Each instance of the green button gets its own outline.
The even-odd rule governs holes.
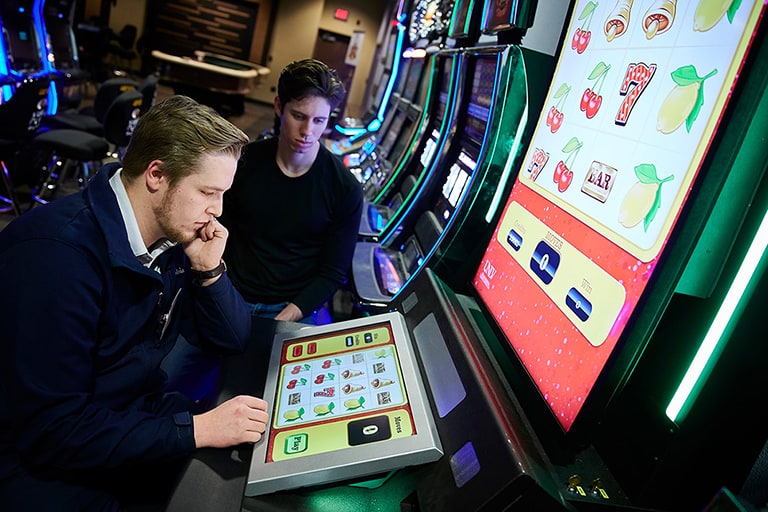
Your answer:
[[[289,455],[294,454],[300,453],[307,450],[308,442],[308,435],[303,433],[289,436],[286,440],[285,447],[285,454]]]

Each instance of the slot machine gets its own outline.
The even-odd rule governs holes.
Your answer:
[[[492,224],[484,219],[495,209],[511,183],[511,174],[533,131],[534,122],[528,116],[528,111],[538,111],[544,100],[540,85],[548,83],[552,68],[549,56],[512,44],[501,44],[440,51],[433,60],[447,68],[442,73],[446,91],[441,90],[437,97],[436,111],[423,131],[422,141],[408,149],[410,159],[392,175],[390,188],[380,192],[381,199],[366,205],[359,233],[369,238],[358,242],[353,262],[353,280],[356,297],[367,312],[384,311],[402,288],[423,268],[439,258],[447,260],[457,250],[446,248],[464,237],[475,249],[489,237]],[[464,279],[469,279],[471,261],[463,254]],[[486,25],[481,29],[488,34],[500,29]],[[458,268],[452,277],[460,279]]]
[[[79,106],[82,96],[82,85],[88,74],[81,69],[78,49],[73,28],[75,8],[75,2],[71,0],[46,0],[40,17],[40,10],[35,11],[35,24],[46,36],[49,48],[46,55],[41,55],[41,59],[50,66],[49,72],[55,77],[52,83],[56,89],[55,94],[56,103],[49,100],[51,114]]]
[[[434,55],[428,62],[429,81],[425,90],[427,97],[424,109],[415,120],[414,109],[397,109],[392,125],[401,129],[388,131],[379,147],[380,160],[369,166],[372,172],[364,184],[364,210],[358,235],[361,239],[376,240],[380,239],[390,221],[412,194],[413,189],[408,187],[407,169],[418,161],[424,173],[428,169],[438,143],[442,139],[441,133],[448,128],[453,109],[448,107],[453,103],[456,92],[456,56],[442,53]]]
[[[705,338],[700,346],[695,333],[715,317],[708,302],[722,300],[720,279],[732,247],[738,260],[742,237],[766,242],[753,219],[764,215],[765,145],[756,141],[760,114],[764,113],[766,76],[764,2],[725,2],[718,11],[711,2],[620,2],[576,2],[553,79],[534,134],[494,232],[468,289],[473,301],[458,300],[485,341],[481,343],[497,363],[547,450],[567,499],[580,506],[606,504],[702,509],[719,485],[735,481],[744,464],[714,448],[705,451],[712,464],[685,450],[686,443],[728,431],[701,423],[705,415],[694,414],[702,431],[690,431],[684,411],[711,409],[707,403],[692,404],[707,375],[700,360],[714,365],[724,348]],[[694,470],[706,467],[699,494],[664,487],[662,477]],[[750,446],[746,428],[744,444],[733,450],[753,458],[766,438],[763,431]],[[690,350],[699,362],[679,381],[673,360],[683,367]],[[727,210],[732,221],[725,227],[720,216]],[[733,344],[744,346],[748,341],[735,339]],[[733,350],[727,358],[740,359]],[[766,354],[756,346],[753,354]]]
[[[16,1],[3,2],[0,6],[0,27],[2,31],[2,38],[0,52],[0,73],[6,77],[5,81],[10,83],[3,86],[2,100],[7,101],[12,95],[15,89],[11,82],[21,81],[26,77],[35,77],[44,72],[43,65],[40,57],[42,53],[40,49],[43,42],[39,38],[34,22],[33,13],[43,5],[41,0],[20,0]]]
[[[374,194],[389,175],[392,164],[402,157],[402,151],[406,143],[416,135],[421,120],[425,114],[425,105],[429,101],[427,96],[432,67],[431,56],[433,50],[444,45],[453,8],[454,0],[416,0],[410,7],[407,19],[402,27],[403,37],[400,58],[402,68],[397,83],[398,89],[390,96],[391,106],[381,124],[374,123],[377,132],[356,143],[355,148],[343,154],[344,163],[361,181],[365,187],[374,189],[369,195]],[[371,177],[375,177],[375,184],[367,184]],[[400,139],[400,143],[395,144],[395,139]],[[393,147],[400,151],[394,152]]]
[[[475,269],[462,291],[456,290],[428,266],[402,288],[385,312],[324,326],[283,331],[274,338],[264,394],[273,417],[264,437],[279,441],[254,449],[246,484],[245,510],[294,509],[305,507],[486,511],[507,510],[703,510],[721,486],[738,486],[767,437],[761,418],[761,369],[768,351],[763,342],[768,234],[765,127],[768,116],[765,3],[736,1],[716,17],[704,1],[677,5],[648,1],[627,12],[623,0],[615,6],[582,0],[573,5],[552,79],[546,85],[544,106],[531,115],[535,124],[530,143],[510,165],[514,176]],[[432,438],[409,452],[413,464],[394,470],[385,447],[410,445],[414,431]],[[370,447],[367,469],[332,451],[361,439]],[[697,486],[677,486],[682,471],[697,475]],[[693,363],[679,381],[669,376],[688,359]],[[297,455],[288,475],[264,466],[287,463]],[[461,178],[449,175],[440,190],[456,187]],[[735,323],[712,334],[724,314]],[[325,429],[333,432],[331,442],[317,433]],[[342,471],[351,464],[360,480]],[[679,111],[683,98],[694,107]],[[733,416],[717,418],[720,408]],[[319,476],[321,462],[331,468]],[[669,400],[653,400],[667,391]],[[379,396],[390,385],[396,392]],[[417,425],[422,410],[427,423]],[[485,9],[503,8],[492,1]]]
[[[405,36],[405,22],[407,18],[407,0],[400,0],[392,6],[392,11],[386,19],[387,26],[381,28],[387,32],[384,40],[380,44],[374,64],[374,75],[375,85],[368,84],[375,92],[375,96],[372,100],[371,108],[363,118],[349,123],[345,122],[334,125],[334,133],[325,140],[326,147],[337,155],[354,154],[365,143],[360,140],[367,134],[377,132],[388,125],[391,120],[390,106],[396,104],[396,98],[403,85],[402,75],[403,61],[401,54]],[[350,166],[357,165],[362,158],[352,156],[348,158]],[[362,140],[371,140],[370,136]]]

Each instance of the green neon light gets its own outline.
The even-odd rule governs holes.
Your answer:
[[[756,271],[764,256],[768,242],[768,212],[767,210],[754,237],[747,253],[709,329],[693,360],[666,409],[666,416],[674,422],[679,422],[687,415],[700,390],[728,340],[727,331],[732,325],[732,321],[738,317],[737,309],[742,302],[748,300],[749,296],[748,289],[753,277],[760,277]]]

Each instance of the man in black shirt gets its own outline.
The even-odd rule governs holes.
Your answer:
[[[362,187],[341,161],[319,142],[332,112],[341,101],[345,91],[334,70],[314,59],[305,59],[288,65],[281,73],[274,105],[279,124],[276,137],[250,143],[244,150],[232,188],[225,194],[222,221],[230,233],[225,256],[233,283],[252,306],[254,314],[273,317],[277,320],[315,322],[313,316],[346,280],[356,242],[363,201]]]

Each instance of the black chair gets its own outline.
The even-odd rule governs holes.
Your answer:
[[[80,188],[84,188],[95,170],[108,159],[120,160],[129,141],[142,110],[143,96],[138,90],[133,89],[121,93],[111,104],[104,117],[103,138],[80,130],[70,129],[52,129],[36,135],[31,142],[31,150],[44,156],[43,160],[47,162],[43,170],[39,184],[33,191],[33,199],[40,203],[50,202],[63,180],[72,177],[76,179]]]
[[[12,177],[20,171],[17,158],[20,150],[34,135],[46,108],[49,81],[41,79],[26,79],[17,86],[13,95],[6,103],[0,104],[0,165],[2,169],[2,182],[7,196],[0,196],[0,211],[6,212],[11,210],[16,216],[22,212],[16,194],[16,186]]]
[[[159,75],[152,73],[146,76],[138,85],[138,90],[142,93],[143,97],[142,111],[141,114],[145,113],[149,108],[155,104],[157,93],[157,85],[159,81]]]
[[[84,131],[96,136],[104,136],[104,120],[107,110],[115,99],[125,91],[138,89],[139,85],[135,80],[119,77],[104,81],[98,88],[92,105],[84,107],[76,112],[70,111],[44,116],[41,122],[41,128],[48,129],[72,129]]]

